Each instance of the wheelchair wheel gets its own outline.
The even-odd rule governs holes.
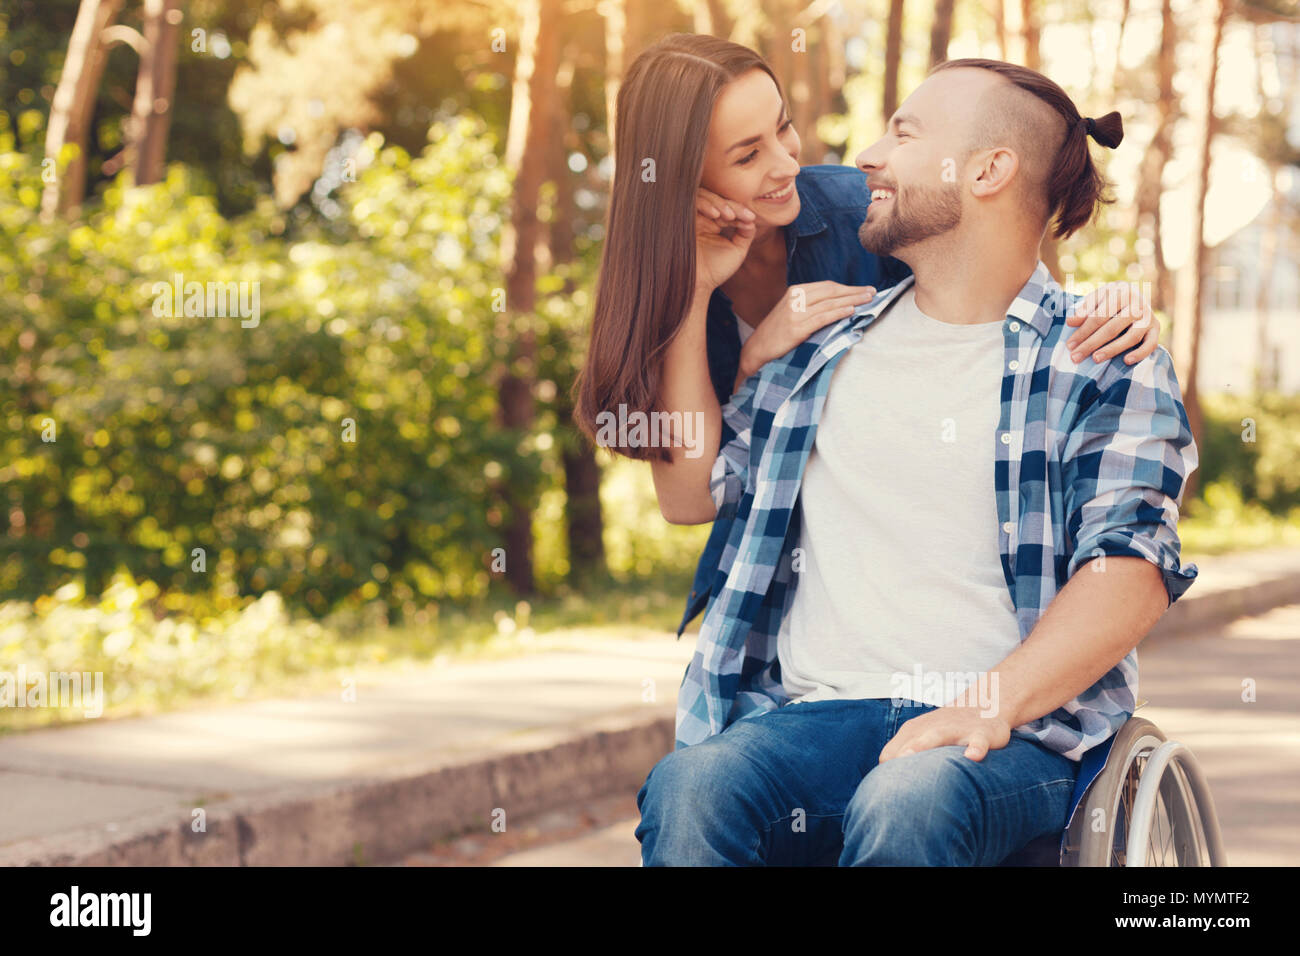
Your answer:
[[[1203,776],[1190,751],[1179,742],[1170,742],[1151,721],[1131,717],[1117,734],[1105,767],[1092,785],[1078,820],[1080,830],[1078,865],[1106,867],[1145,866],[1201,866],[1226,864],[1211,796]],[[1104,820],[1104,829],[1093,832],[1095,820]]]
[[[1087,867],[1128,866],[1128,833],[1132,807],[1137,794],[1138,782],[1148,759],[1166,740],[1164,734],[1151,722],[1142,718],[1131,717],[1117,733],[1104,769],[1092,783],[1085,802],[1078,812],[1078,823],[1081,828],[1077,865]],[[1103,821],[1104,829],[1094,829],[1098,820]]]
[[[1212,798],[1202,772],[1190,750],[1177,741],[1167,741],[1147,758],[1131,810],[1127,843],[1129,847],[1146,846],[1146,853],[1129,853],[1128,866],[1224,866],[1226,862]]]

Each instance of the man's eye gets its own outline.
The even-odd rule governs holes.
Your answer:
[[[787,118],[781,126],[777,132],[782,133],[788,129],[792,126],[792,119]]]
[[[737,165],[745,165],[752,161],[757,156],[758,150],[756,149],[737,161]]]

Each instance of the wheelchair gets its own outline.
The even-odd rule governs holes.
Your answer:
[[[1065,833],[1037,838],[1007,858],[998,866],[1080,866],[1084,867],[1225,866],[1227,861],[1212,797],[1204,774],[1188,747],[1177,741],[1169,741],[1152,721],[1133,716],[1108,741],[1084,754],[1079,773],[1080,784],[1073,795]]]

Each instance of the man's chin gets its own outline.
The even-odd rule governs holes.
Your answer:
[[[892,255],[894,250],[887,238],[874,231],[860,229],[858,235],[859,241],[863,249],[882,258]]]

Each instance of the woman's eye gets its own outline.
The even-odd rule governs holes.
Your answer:
[[[787,118],[778,131],[779,133],[783,133],[792,126],[792,119]]]
[[[752,161],[756,157],[758,152],[757,150],[754,150],[736,162],[739,165],[745,165]]]

